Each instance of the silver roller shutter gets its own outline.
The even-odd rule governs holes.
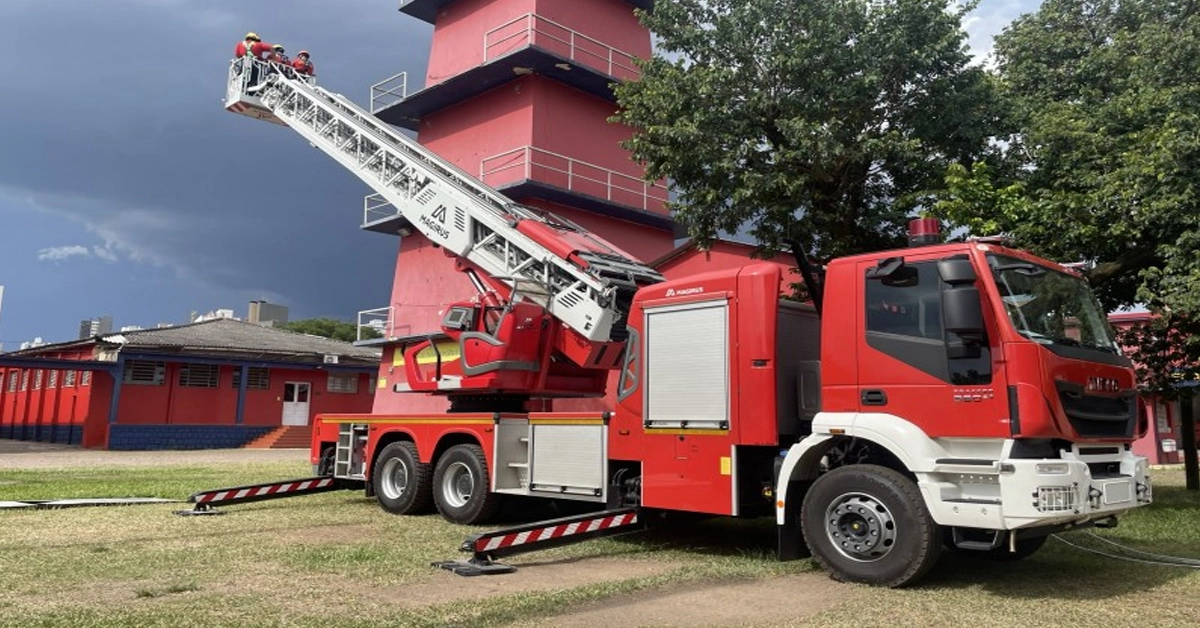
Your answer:
[[[727,428],[729,413],[728,355],[729,351],[727,301],[721,300],[652,309],[646,312],[646,426],[661,428]]]

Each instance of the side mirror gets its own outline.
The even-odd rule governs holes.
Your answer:
[[[946,331],[953,332],[963,336],[982,336],[984,328],[980,291],[974,286],[961,286],[954,289],[945,291],[943,295],[943,311],[944,327]]]
[[[916,285],[919,279],[918,272],[912,267],[906,265],[903,257],[891,257],[880,261],[877,266],[868,270],[866,276],[866,280],[881,280],[885,285],[897,287],[905,287]]]
[[[977,278],[976,272],[969,259],[963,258],[952,258],[938,261],[937,266],[940,278],[945,283],[954,286],[959,286],[976,283]]]

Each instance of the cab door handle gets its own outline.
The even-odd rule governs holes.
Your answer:
[[[861,394],[861,402],[863,405],[874,406],[882,406],[887,405],[887,397],[885,391],[881,390],[872,389],[870,390],[863,390]]]

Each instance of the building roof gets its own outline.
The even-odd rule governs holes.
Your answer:
[[[103,350],[115,349],[135,353],[176,353],[189,355],[230,356],[250,357],[264,361],[284,361],[300,363],[323,363],[328,355],[337,356],[340,364],[377,365],[381,352],[375,348],[357,346],[351,343],[274,328],[231,319],[214,319],[206,321],[158,329],[149,329],[103,335],[93,339],[45,345],[17,352],[11,355],[33,356],[40,353],[58,351],[71,347],[93,343]]]
[[[166,328],[141,330],[107,335],[97,338],[100,345],[117,346],[130,350],[200,352],[226,352],[267,354],[302,361],[306,358],[315,358],[319,362],[325,354],[348,358],[358,358],[375,362],[381,354],[377,349],[356,346],[352,343],[229,319],[215,319],[206,321]]]
[[[670,262],[683,256],[703,251],[694,238],[689,237],[681,242],[678,246],[652,261],[647,265],[657,269]],[[746,256],[749,261],[752,254],[758,246],[753,243],[736,240],[724,237],[720,237],[713,241],[711,248],[717,248],[722,247],[731,249]],[[762,259],[753,259],[753,261],[774,261],[782,263],[786,259],[790,259],[786,253],[780,253],[770,260]]]

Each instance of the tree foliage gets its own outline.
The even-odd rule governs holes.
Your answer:
[[[805,234],[809,251],[824,257],[891,247],[903,243],[906,223],[915,210],[927,206],[949,163],[970,163],[983,155],[997,118],[993,86],[982,69],[970,66],[960,19],[967,9],[950,0],[825,0],[658,0],[652,14],[640,13],[643,22],[659,37],[659,54],[641,63],[642,79],[616,88],[622,110],[616,118],[637,129],[627,145],[635,160],[646,164],[649,178],[668,178],[680,196],[671,209],[703,246],[721,233],[748,230],[767,250],[779,250],[784,239]]]
[[[976,232],[1009,231],[1020,244],[1056,260],[1094,262],[1088,278],[1109,308],[1140,303],[1161,315],[1149,326],[1126,334],[1125,343],[1138,348],[1145,383],[1167,391],[1178,366],[1200,362],[1200,148],[1200,6],[1193,0],[1046,0],[1038,11],[1018,19],[996,40],[997,72],[1019,132],[1009,139],[1006,168],[951,171],[947,179],[949,193],[936,206],[937,213]]]
[[[358,327],[355,323],[331,318],[312,318],[293,321],[280,325],[282,329],[294,332],[318,336],[349,342],[355,342],[358,338]],[[369,328],[363,328],[363,339],[377,338],[380,334]]]
[[[970,172],[941,210],[962,224],[1012,232],[1020,243],[1059,260],[1096,262],[1088,277],[1109,306],[1141,302],[1179,312],[1200,313],[1200,185],[1200,48],[1200,20],[1194,0],[1046,0],[1039,10],[1016,20],[996,41],[999,76],[1021,132],[1010,139],[1008,172]],[[1026,198],[994,207],[969,201],[971,189],[990,186],[1022,192]]]

